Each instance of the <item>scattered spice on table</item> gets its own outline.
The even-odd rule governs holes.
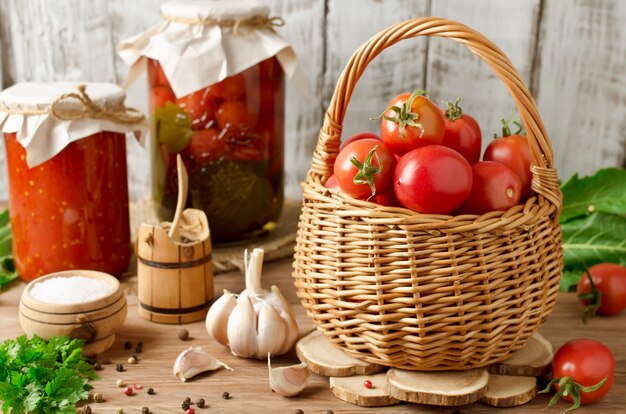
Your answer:
[[[123,391],[125,395],[130,396],[132,396],[134,392],[132,388],[130,387],[125,387]]]
[[[99,392],[96,392],[93,396],[93,401],[98,403],[102,401],[103,399],[103,394]]]
[[[185,403],[190,404],[191,404],[191,399],[190,397],[186,397],[184,400]]]
[[[124,370],[124,366],[122,364],[118,363],[116,366],[116,370],[119,372],[123,372]]]
[[[298,409],[293,413],[296,414],[304,414],[304,411],[300,409]]]
[[[137,346],[135,349],[135,352],[138,353],[142,353],[142,347]]]
[[[326,410],[325,409],[324,414],[333,414],[335,413],[331,410]]]
[[[179,331],[178,336],[180,340],[185,341],[189,339],[189,332],[187,329],[183,329]]]
[[[98,371],[102,369],[102,366],[100,362],[94,362],[96,363],[92,366],[94,366],[94,370]]]
[[[136,357],[132,356],[128,358],[127,362],[130,364],[136,364],[137,360]]]
[[[184,401],[185,402],[181,403],[181,408],[184,410],[186,410],[190,408],[190,404],[188,402]]]
[[[88,406],[88,405],[81,408],[80,414],[92,414],[92,410],[90,406]]]
[[[155,393],[155,392],[154,388],[150,387],[147,390],[147,394],[150,395],[154,395]]]
[[[225,392],[222,394],[222,398],[226,400],[230,399],[231,398],[229,392]]]
[[[132,342],[130,341],[126,341],[124,344],[124,348],[127,349],[131,349],[132,347]]]
[[[116,408],[116,409],[115,413],[118,414],[124,414],[124,412],[123,408]]]
[[[136,390],[142,390],[143,388],[144,387],[140,384],[136,384],[138,383],[134,384],[133,383],[133,388]]]
[[[370,389],[374,386],[373,385],[371,381],[369,380],[364,380],[363,384],[365,388]]]
[[[121,387],[125,386],[125,384],[123,380],[121,379],[117,379],[116,381],[116,385],[119,387]]]
[[[196,400],[195,405],[199,408],[204,408],[205,406],[205,400],[203,398],[199,398],[201,399]]]
[[[142,409],[142,414],[149,414],[150,412],[149,408],[146,406],[145,405]]]

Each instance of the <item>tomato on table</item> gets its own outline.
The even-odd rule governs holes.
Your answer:
[[[581,301],[587,308],[585,312],[585,317],[593,316],[597,312],[598,314],[607,316],[616,315],[626,309],[626,267],[612,263],[600,263],[589,268],[588,272],[593,281],[594,289],[591,288],[591,283],[586,271],[581,277],[577,286],[577,292]]]
[[[459,212],[470,214],[483,214],[493,211],[505,211],[519,203],[521,192],[521,180],[513,171],[503,164],[491,161],[485,161],[472,164],[472,189],[470,195],[463,205],[459,208]]]
[[[447,101],[447,109],[443,110],[445,125],[445,129],[443,139],[441,144],[453,149],[458,152],[466,158],[470,164],[478,162],[480,158],[482,137],[480,127],[474,118],[463,112],[459,105],[460,97],[453,103]]]
[[[414,149],[428,145],[441,144],[445,128],[444,117],[440,110],[431,100],[424,96],[425,91],[419,90],[411,94],[407,93],[396,96],[390,103],[387,110],[383,113],[380,126],[382,139],[395,154],[402,155]]]
[[[553,385],[557,391],[549,406],[553,406],[561,397],[574,404],[568,410],[574,410],[580,405],[592,403],[607,394],[613,385],[615,372],[615,359],[611,350],[600,342],[590,339],[575,339],[561,346],[554,356],[552,364],[552,380],[543,392],[547,392]]]
[[[176,100],[176,104],[182,109],[186,111],[191,120],[191,127],[196,130],[204,128],[214,120],[215,113],[217,109],[217,103],[210,91],[211,87],[208,87],[197,91]]]
[[[404,207],[420,213],[435,214],[448,214],[463,204],[470,194],[472,186],[472,168],[465,158],[450,148],[438,145],[429,145],[409,152],[400,158],[394,174],[394,190],[399,201]]]
[[[502,119],[503,127],[502,132],[502,136],[498,137],[491,141],[485,150],[483,160],[500,162],[510,168],[520,179],[522,183],[522,192],[520,200],[522,202],[528,199],[532,194],[531,184],[532,180],[532,174],[530,169],[532,160],[528,140],[525,135],[521,135],[522,129],[519,123],[519,129],[512,135],[508,125],[510,121]]]
[[[334,164],[334,176],[342,191],[354,198],[365,199],[391,188],[394,169],[396,164],[394,155],[386,144],[376,139],[362,139],[351,143],[341,150]]]

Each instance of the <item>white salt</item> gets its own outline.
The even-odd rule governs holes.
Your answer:
[[[115,289],[112,285],[102,280],[98,279],[81,276],[74,276],[70,277],[60,277],[50,278],[35,284],[30,291],[30,295],[35,299],[42,302],[53,304],[73,304],[87,302],[102,298],[112,293]]]

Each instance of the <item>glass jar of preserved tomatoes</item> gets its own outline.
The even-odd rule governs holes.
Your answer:
[[[17,271],[26,282],[47,273],[70,269],[91,269],[119,275],[126,270],[130,257],[130,242],[125,132],[143,130],[146,125],[143,116],[127,112],[123,105],[125,94],[120,87],[109,84],[87,84],[83,86],[76,83],[61,82],[57,83],[19,83],[0,93],[0,123],[5,140],[9,185],[9,207],[13,240],[13,253]]]
[[[152,172],[153,194],[160,220],[172,220],[177,200],[176,154],[181,154],[189,175],[189,190],[188,207],[202,209],[208,216],[212,240],[219,243],[246,240],[268,232],[275,227],[283,204],[284,123],[285,101],[285,72],[292,73],[295,66],[295,56],[292,50],[273,30],[272,25],[282,23],[279,19],[268,17],[269,9],[256,1],[226,2],[224,1],[170,1],[161,6],[163,22],[154,28],[121,44],[119,53],[131,66],[131,78],[136,65],[146,62],[150,94]]]

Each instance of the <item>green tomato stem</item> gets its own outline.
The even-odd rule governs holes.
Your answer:
[[[565,413],[575,410],[581,406],[581,392],[589,393],[598,390],[607,381],[608,377],[606,377],[596,384],[587,387],[579,384],[570,377],[564,376],[566,377],[552,379],[543,390],[539,391],[539,393],[548,393],[555,383],[558,383],[559,389],[552,398],[546,408],[551,408],[557,403],[560,398],[571,397],[573,401],[572,405],[562,412]]]
[[[372,176],[383,171],[383,165],[376,151],[378,146],[374,146],[368,153],[363,163],[353,156],[350,161],[357,169],[358,171],[353,178],[353,182],[356,184],[368,184],[372,193],[368,200],[376,194],[376,187]],[[378,167],[372,165],[372,161],[374,154],[378,162]]]

